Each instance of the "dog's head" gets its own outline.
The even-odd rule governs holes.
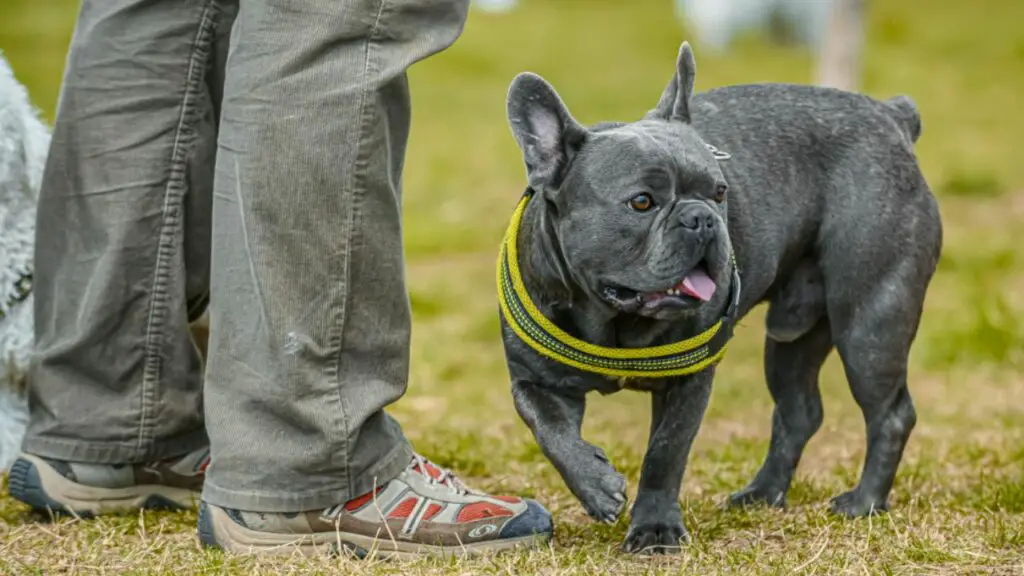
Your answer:
[[[691,47],[683,42],[674,75],[654,108],[640,122],[583,127],[574,119],[552,86],[539,76],[527,72],[516,77],[510,87],[507,104],[510,125],[526,161],[529,185],[544,203],[543,224],[536,229],[553,237],[545,239],[558,254],[553,260],[560,278],[575,283],[588,297],[618,312],[671,320],[696,311],[728,286],[731,248],[726,223],[727,184],[712,151],[690,124],[695,65]]]

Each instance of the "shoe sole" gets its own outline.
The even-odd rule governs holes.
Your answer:
[[[120,488],[104,488],[82,485],[65,478],[44,460],[33,455],[21,454],[10,469],[8,485],[10,496],[28,505],[36,511],[49,511],[56,514],[77,516],[87,518],[99,515],[136,511],[140,509],[169,510],[195,509],[201,494],[187,489],[155,485],[143,485]]]
[[[362,558],[393,559],[413,559],[429,555],[463,557],[474,556],[519,548],[536,548],[551,540],[551,534],[534,534],[523,537],[472,543],[457,547],[433,546],[389,539],[381,539],[359,534],[341,532],[319,533],[302,535],[261,532],[244,527],[236,522],[222,509],[202,502],[199,507],[198,532],[201,543],[208,547],[219,548],[235,554],[292,554],[297,551],[305,556],[319,556],[342,553]]]

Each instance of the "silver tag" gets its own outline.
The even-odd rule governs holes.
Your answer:
[[[713,157],[717,160],[726,160],[731,158],[731,154],[720,150],[714,146],[710,144],[705,143],[706,148],[712,153]]]

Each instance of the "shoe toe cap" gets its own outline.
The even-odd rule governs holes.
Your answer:
[[[553,523],[551,514],[539,503],[534,500],[526,500],[527,509],[504,526],[500,534],[500,538],[518,538],[532,535],[549,536],[553,533]]]

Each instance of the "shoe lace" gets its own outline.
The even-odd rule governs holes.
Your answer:
[[[414,469],[418,467],[418,473],[422,474],[430,485],[439,485],[447,487],[452,493],[460,496],[466,494],[468,489],[453,473],[446,469],[436,465],[417,453],[414,453],[412,462],[409,466]],[[436,478],[431,472],[432,468],[439,472]]]

